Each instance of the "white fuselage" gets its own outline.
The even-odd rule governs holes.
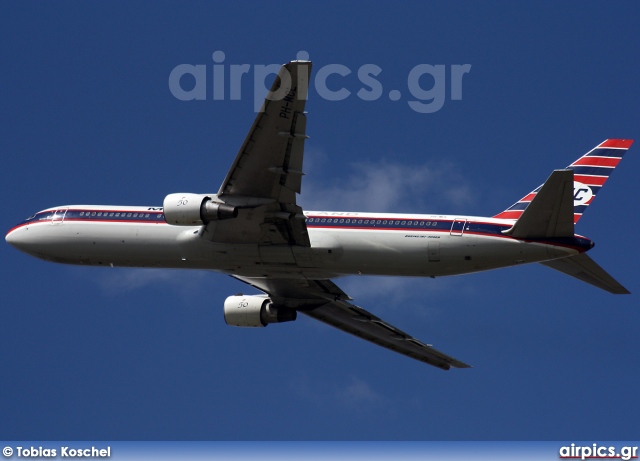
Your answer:
[[[22,251],[49,261],[81,265],[207,269],[242,276],[251,276],[329,278],[352,274],[375,275],[422,276],[432,277],[461,274],[571,256],[590,249],[591,241],[578,236],[574,239],[520,240],[505,236],[501,231],[510,228],[514,221],[479,217],[434,215],[327,212],[305,212],[311,247],[224,243],[214,242],[201,238],[205,226],[178,226],[166,224],[160,207],[67,206],[43,210],[12,229],[7,235],[7,241]]]

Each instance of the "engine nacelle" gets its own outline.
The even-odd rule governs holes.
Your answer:
[[[297,314],[296,310],[284,307],[275,306],[269,297],[259,295],[249,296],[238,295],[229,297],[225,300],[224,307],[224,317],[227,324],[232,326],[247,327],[264,327],[271,323],[278,323],[296,320]]]
[[[177,225],[198,225],[207,224],[212,221],[235,218],[238,214],[238,208],[222,203],[214,202],[211,196],[188,193],[174,193],[166,196],[163,204],[165,220],[168,224]]]

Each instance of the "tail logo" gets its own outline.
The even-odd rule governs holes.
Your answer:
[[[592,190],[589,186],[579,182],[574,181],[574,206],[579,206],[588,204],[591,199],[592,199],[594,194]]]
[[[624,155],[633,143],[631,139],[607,139],[565,168],[574,170],[574,224],[578,222],[586,209],[593,201],[596,195],[603,186]],[[536,196],[542,185],[525,196],[520,201],[493,217],[501,219],[517,220],[521,217],[524,211]]]

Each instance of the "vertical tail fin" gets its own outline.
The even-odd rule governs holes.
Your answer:
[[[600,144],[567,167],[574,170],[574,224],[578,222],[585,210],[591,203],[623,156],[632,144],[634,140],[620,139],[608,139]],[[542,187],[542,185],[528,194],[513,205],[502,212],[494,216],[496,218],[517,220]]]

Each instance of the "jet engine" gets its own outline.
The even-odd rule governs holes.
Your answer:
[[[238,295],[229,297],[225,300],[224,307],[224,317],[227,324],[232,326],[247,327],[264,327],[271,323],[278,323],[296,320],[297,314],[296,310],[284,307],[275,306],[267,296],[261,295],[247,296]]]
[[[174,193],[166,196],[163,204],[165,220],[168,224],[177,225],[198,225],[207,224],[212,221],[235,218],[238,214],[238,208],[226,204],[213,201],[211,196],[188,193]]]

